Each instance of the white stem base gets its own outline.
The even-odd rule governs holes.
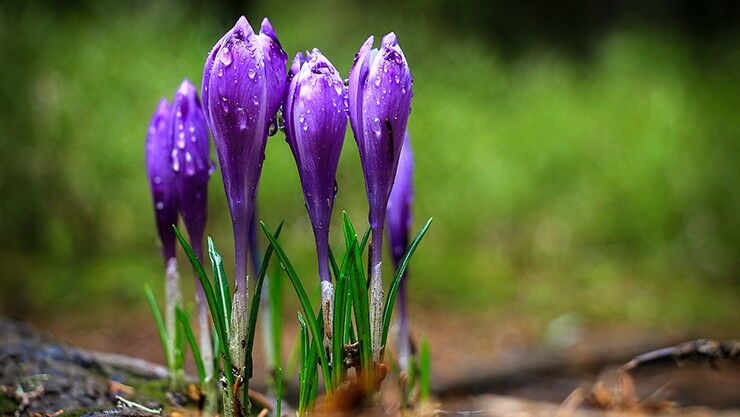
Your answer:
[[[370,285],[370,310],[371,340],[373,359],[375,363],[379,363],[382,346],[381,345],[382,329],[383,309],[384,291],[382,286],[381,267],[382,262],[378,262],[372,269]]]

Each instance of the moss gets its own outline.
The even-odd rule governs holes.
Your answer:
[[[107,408],[81,408],[79,409],[72,410],[68,411],[65,411],[63,415],[65,417],[81,417],[98,411],[102,411],[106,409]]]
[[[13,414],[17,410],[19,403],[15,400],[4,395],[0,395],[0,415]]]
[[[135,396],[137,401],[147,402],[150,401],[157,401],[167,405],[168,401],[167,395],[168,389],[168,380],[144,380],[142,381],[128,381],[135,390],[136,394]]]

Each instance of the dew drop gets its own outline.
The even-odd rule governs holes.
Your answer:
[[[161,211],[162,210],[164,209],[164,203],[161,201],[157,201],[155,207],[156,205],[156,209]]]
[[[268,128],[268,136],[270,137],[274,136],[277,132],[279,128],[278,129],[278,124],[277,122],[273,120],[270,124]]]
[[[377,76],[374,83],[376,87],[379,87],[381,83],[381,77],[379,76]]]
[[[373,119],[371,123],[371,127],[372,131],[376,133],[376,135],[379,135],[381,131],[381,126],[380,119],[376,117],[376,118]]]
[[[249,68],[248,72],[248,76],[250,79],[254,79],[256,75],[256,73],[255,69],[251,68]]]
[[[229,66],[232,62],[232,56],[231,51],[227,48],[222,48],[220,55],[219,53],[219,58],[222,64],[226,66]]]
[[[247,126],[247,121],[248,117],[246,113],[243,108],[239,107],[237,108],[238,114],[238,121],[239,129],[241,130],[245,130]]]

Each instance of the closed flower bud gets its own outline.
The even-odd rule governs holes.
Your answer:
[[[397,270],[406,252],[409,242],[409,234],[412,222],[413,180],[414,161],[410,143],[409,135],[407,133],[401,150],[395,179],[389,199],[387,210],[387,219],[388,235],[393,262]],[[408,268],[401,281],[398,293],[397,304],[399,317],[397,343],[397,355],[399,366],[402,372],[407,372],[410,366],[411,344],[409,332],[409,321],[407,307],[407,282]]]
[[[178,209],[178,199],[174,173],[172,169],[172,159],[171,108],[166,99],[162,99],[151,119],[147,132],[145,149],[146,167],[154,204],[156,225],[163,249],[163,255],[166,261],[175,257],[175,237],[172,226],[177,223]]]
[[[190,237],[191,243],[202,261],[202,242],[207,216],[207,187],[213,167],[210,157],[210,150],[208,130],[196,88],[186,79],[180,86],[174,98],[172,108],[173,117],[172,132],[174,145],[172,149],[172,168],[175,173],[179,200],[179,208]]]
[[[360,154],[369,202],[371,228],[382,228],[387,203],[406,131],[412,95],[412,78],[404,55],[397,42],[395,34],[391,33],[383,38],[380,50],[371,49],[373,41],[372,35],[364,44],[355,58],[349,77],[349,111],[351,124]]]
[[[263,20],[259,35],[255,33],[243,15],[233,28],[219,40],[207,57],[203,74],[202,96],[206,118],[213,135],[233,224],[236,255],[236,282],[240,291],[246,291],[247,236],[251,214],[264,158],[269,126],[273,121],[283,99],[286,82],[285,66],[287,58],[268,19]]]
[[[380,342],[382,329],[381,324],[384,294],[382,286],[381,268],[383,231],[389,195],[393,183],[410,112],[412,79],[407,62],[394,33],[384,36],[379,50],[372,49],[373,37],[368,38],[356,56],[349,75],[349,88],[348,95],[350,122],[360,154],[369,205],[369,219],[372,235],[370,250],[370,313],[373,359],[379,362],[382,349]]]
[[[255,33],[243,15],[233,28],[221,38],[207,56],[203,75],[202,96],[206,118],[214,139],[234,232],[236,283],[229,346],[236,367],[241,370],[245,363],[243,346],[246,342],[247,283],[248,233],[264,158],[268,131],[281,105],[285,93],[287,56],[283,50],[269,21],[264,18],[259,34]]]
[[[304,57],[300,52],[296,55],[289,74],[290,80],[284,108],[286,136],[297,165],[306,205],[316,241],[320,280],[322,284],[322,304],[326,334],[331,338],[331,328],[333,289],[329,267],[328,246],[329,230],[336,189],[336,173],[346,131],[347,121],[346,91],[343,81],[335,67],[325,58],[317,48]]]
[[[342,79],[334,67],[319,50],[315,49],[305,57],[300,53],[296,56],[291,69],[291,78],[285,103],[285,128],[287,139],[296,161],[307,207],[317,244],[320,267],[320,276],[323,281],[331,280],[328,261],[328,235],[335,194],[336,173],[346,131],[347,121],[345,97],[346,93]]]
[[[395,179],[389,199],[387,209],[387,219],[388,235],[391,251],[392,258],[397,269],[407,249],[409,242],[409,234],[412,223],[413,179],[414,162],[410,142],[409,135],[407,134],[402,147],[400,155]],[[405,280],[401,282],[404,286]]]

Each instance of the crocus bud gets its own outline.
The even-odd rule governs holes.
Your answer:
[[[153,115],[148,128],[146,139],[146,168],[154,204],[156,225],[163,249],[163,255],[166,261],[175,257],[175,237],[172,226],[177,223],[178,209],[178,199],[175,180],[175,175],[172,169],[172,160],[171,109],[167,100],[163,98]]]
[[[413,179],[414,162],[410,142],[409,135],[407,134],[403,143],[400,155],[395,179],[389,199],[387,209],[387,219],[388,235],[391,251],[392,258],[397,269],[408,247],[409,234],[412,223]],[[404,285],[405,279],[400,284]]]
[[[283,99],[286,83],[285,67],[287,58],[269,21],[263,20],[260,33],[256,35],[243,15],[231,30],[219,40],[207,57],[204,69],[202,94],[207,121],[213,135],[234,230],[236,271],[236,292],[234,306],[237,314],[232,315],[236,339],[233,348],[238,357],[234,360],[239,366],[243,365],[242,350],[238,347],[244,340],[243,322],[246,318],[247,282],[246,266],[248,247],[248,231],[259,179],[261,172],[269,126],[274,119]]]
[[[382,39],[380,50],[371,49],[374,40],[372,36],[365,42],[357,54],[349,75],[349,90],[348,94],[350,121],[359,150],[369,204],[369,220],[372,232],[370,252],[370,313],[372,345],[374,361],[380,360],[381,325],[384,294],[381,275],[382,243],[383,228],[388,200],[394,178],[410,112],[412,78],[404,55],[397,42],[395,34],[390,33]]]
[[[184,79],[175,95],[172,108],[173,119],[172,134],[174,145],[172,151],[172,168],[175,173],[181,214],[189,235],[191,245],[201,262],[204,260],[202,246],[207,215],[207,189],[213,166],[210,156],[210,147],[207,127],[203,111],[196,89],[190,81]],[[202,284],[196,278],[196,299],[198,307],[199,345],[207,378],[211,378],[213,374],[212,343],[210,338],[208,306]]]
[[[408,247],[410,227],[412,223],[413,177],[414,162],[408,133],[407,133],[401,150],[395,179],[389,199],[387,210],[387,226],[392,258],[396,269],[398,268]],[[409,321],[407,307],[407,277],[405,275],[400,284],[397,300],[398,314],[399,315],[397,345],[397,356],[400,370],[406,373],[410,365],[411,345],[409,330]],[[407,269],[405,274],[409,274]]]
[[[335,67],[316,48],[304,57],[300,52],[295,56],[289,75],[290,81],[285,102],[284,116],[286,136],[296,162],[303,190],[306,205],[316,241],[319,274],[322,285],[322,304],[326,333],[330,338],[333,292],[329,267],[328,246],[330,220],[334,203],[337,168],[346,130],[347,118],[346,92],[343,81]]]
[[[166,299],[165,316],[165,322],[168,339],[168,355],[167,362],[171,368],[170,383],[172,387],[177,386],[182,378],[181,374],[174,371],[174,355],[176,327],[176,309],[181,303],[180,281],[175,254],[175,236],[172,226],[177,224],[178,214],[178,198],[176,178],[173,169],[172,151],[173,147],[172,126],[172,111],[166,99],[162,99],[149,124],[146,141],[146,165],[155,207],[155,217],[158,231],[163,248],[163,255],[166,263],[165,274],[165,295]]]
[[[188,80],[184,80],[177,91],[173,101],[172,112],[174,116],[172,130],[174,145],[172,149],[172,169],[175,173],[179,200],[179,208],[189,235],[191,244],[202,261],[202,243],[207,216],[207,187],[213,167],[210,157],[210,148],[208,134],[208,129],[196,88]]]

